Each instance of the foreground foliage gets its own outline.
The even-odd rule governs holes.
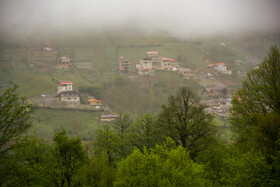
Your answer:
[[[144,149],[144,152],[142,153],[137,149],[132,152],[127,158],[118,164],[118,169],[115,183],[115,186],[207,186],[208,181],[203,178],[204,173],[203,166],[192,161],[188,153],[182,146],[176,147],[174,142],[169,138],[164,146],[158,145],[153,149]]]

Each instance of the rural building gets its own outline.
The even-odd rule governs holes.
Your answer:
[[[103,105],[102,101],[100,100],[94,99],[90,99],[88,100],[90,103],[90,105],[98,109]]]
[[[153,70],[152,69],[138,68],[138,74],[141,76],[151,76],[153,72]]]
[[[53,48],[50,42],[49,41],[44,43],[43,44],[41,50],[44,51],[53,51]]]
[[[189,68],[181,67],[178,69],[178,74],[183,76],[184,78],[189,79],[192,75],[191,70]]]
[[[58,87],[58,93],[70,91],[73,91],[73,86],[72,88],[73,83],[70,81],[60,81]]]
[[[223,90],[226,89],[224,85],[223,84],[220,84],[216,85],[212,87],[208,87],[206,88],[205,86],[206,93],[207,91],[208,96],[212,97],[215,96],[223,95],[223,93],[224,95]]]
[[[150,58],[152,58],[152,63],[155,68],[160,66],[159,58],[159,54],[158,51],[152,51],[150,52],[146,52],[147,56]]]
[[[60,101],[68,103],[66,104],[69,105],[73,105],[77,106],[80,105],[80,99],[78,95],[78,92],[76,91],[62,91],[64,92],[60,92]]]
[[[71,60],[71,58],[67,56],[62,56],[59,61],[59,63],[58,67],[61,68],[68,68],[72,67]]]
[[[131,69],[130,68],[130,61],[125,59],[123,58],[125,57],[120,57],[119,62],[119,69],[120,73],[124,75],[129,74]]]
[[[106,121],[107,122],[115,120],[119,118],[119,115],[107,114],[109,115],[101,115],[101,121],[105,122]]]
[[[216,62],[218,63],[208,65],[207,67],[210,68],[212,68],[222,73],[227,74],[231,74],[231,71],[227,71],[227,69],[226,64],[221,62]]]
[[[144,69],[153,69],[153,67],[152,58],[150,57],[145,57],[147,58],[142,58],[140,61],[140,66]]]
[[[170,58],[161,58],[160,61],[161,66],[161,70],[170,71],[177,71],[179,68],[178,62],[174,59]]]

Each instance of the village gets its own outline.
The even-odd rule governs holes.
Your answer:
[[[157,76],[157,72],[163,71],[173,72],[185,80],[197,80],[199,84],[203,87],[202,102],[207,105],[206,112],[227,118],[229,115],[231,104],[231,93],[228,93],[227,85],[222,83],[224,78],[220,78],[232,74],[231,70],[228,70],[227,65],[221,62],[217,62],[212,64],[207,64],[203,67],[191,70],[190,67],[182,66],[179,61],[173,58],[165,57],[160,57],[158,51],[146,51],[146,57],[140,58],[133,68],[130,60],[124,57],[119,57],[117,70],[123,77],[136,76],[149,78]],[[118,118],[118,114],[111,111],[109,107],[110,103],[105,106],[102,100],[98,99],[93,96],[88,95],[86,96],[87,102],[81,103],[80,97],[81,93],[77,90],[73,90],[73,84],[72,80],[58,80],[58,92],[50,96],[46,96],[43,94],[41,98],[33,99],[34,105],[38,107],[59,108],[64,108],[82,110],[102,111],[104,114],[100,116],[101,121],[111,121]],[[96,71],[92,66],[92,62],[75,62],[74,59],[69,56],[63,54],[57,58],[58,51],[52,46],[50,42],[46,42],[42,44],[41,49],[34,49],[31,56],[32,62],[30,66],[33,70],[37,67],[44,67],[49,68],[50,62],[56,69],[69,70],[73,68],[82,69],[90,71]],[[52,62],[56,61],[55,65]]]

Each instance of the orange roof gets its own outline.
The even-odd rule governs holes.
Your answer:
[[[207,67],[210,67],[218,65],[224,65],[225,66],[227,64],[220,62],[218,62],[214,64],[207,65]]]
[[[137,70],[142,71],[149,71],[151,69],[147,68],[140,68]]]
[[[94,99],[90,99],[87,101],[92,102],[101,102],[101,100]]]
[[[227,64],[220,62],[218,62],[213,65],[225,65]]]
[[[157,51],[152,51],[150,52],[145,52],[148,53],[153,53],[157,54],[159,52]]]
[[[167,58],[162,58],[162,60],[170,60],[171,61],[173,59]]]
[[[59,84],[74,84],[70,81],[60,81]]]

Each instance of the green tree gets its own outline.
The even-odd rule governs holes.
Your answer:
[[[117,136],[116,150],[117,152],[118,157],[122,158],[126,156],[130,153],[131,149],[131,146],[128,138],[129,134],[129,129],[131,125],[133,122],[132,118],[127,114],[126,113],[124,114],[120,114],[119,118],[116,121],[113,126],[113,129]]]
[[[13,158],[15,161],[13,165],[12,175],[12,179],[8,183],[9,185],[14,186],[54,186],[55,184],[52,178],[52,174],[53,170],[51,166],[54,161],[51,156],[52,150],[52,146],[42,139],[38,139],[36,136],[32,135],[30,136],[24,136],[17,139],[15,145],[13,145],[13,153],[14,157]]]
[[[54,170],[53,172],[53,176],[56,180],[56,186],[72,186],[73,178],[74,175],[77,171],[84,163],[86,159],[86,154],[82,146],[82,144],[80,138],[76,137],[70,138],[66,135],[66,130],[61,130],[63,131],[59,131],[55,134],[53,138],[54,144],[52,156],[55,161],[52,166]]]
[[[96,155],[91,158],[88,163],[87,163],[79,170],[78,177],[78,184],[81,186],[88,186],[101,187],[106,186],[108,187],[113,186],[113,182],[115,179],[116,168],[115,168],[109,164],[107,155],[104,152],[99,155]]]
[[[134,123],[131,127],[130,132],[130,136],[129,138],[132,145],[133,146],[143,151],[144,147],[147,148],[155,147],[156,143],[160,143],[160,134],[158,133],[157,124],[156,118],[151,114],[146,114],[141,116],[140,116],[136,119]]]
[[[31,114],[33,111],[32,105],[28,103],[24,97],[20,97],[15,94],[15,91],[17,87],[16,84],[14,87],[5,91],[0,97],[0,185],[4,183],[9,177],[12,167],[13,163],[11,163],[11,154],[8,153],[12,149],[11,145],[15,138],[23,133],[31,126],[32,122]]]
[[[252,136],[252,130],[258,123],[258,115],[266,115],[267,113],[274,112],[280,115],[280,52],[276,46],[272,46],[268,55],[264,58],[263,62],[259,66],[259,67],[247,73],[247,78],[243,82],[242,88],[237,91],[236,95],[233,100],[233,103],[231,115],[231,119],[233,127],[237,141],[241,143],[243,142],[248,143]]]
[[[104,153],[107,155],[108,161],[110,165],[110,167],[112,163],[113,165],[117,158],[117,153],[116,149],[117,147],[118,137],[115,132],[110,128],[112,127],[108,125],[104,125],[104,126],[96,131],[96,139],[93,145],[93,147],[95,155],[100,155]]]
[[[132,154],[118,164],[118,169],[116,177],[115,186],[181,186],[205,186],[209,184],[207,180],[203,178],[204,174],[203,167],[198,164],[193,162],[190,158],[188,152],[181,146],[176,148],[173,141],[169,139],[167,144],[163,145],[158,145],[153,149],[144,149],[143,153],[138,149],[134,150]]]
[[[243,153],[237,149],[233,149],[223,160],[223,168],[221,174],[221,178],[220,182],[222,186],[265,186],[269,182],[268,180],[270,173],[270,167],[266,163],[265,157],[258,153],[251,151],[247,153]]]
[[[169,136],[175,140],[177,144],[179,144],[186,148],[190,151],[191,158],[196,157],[198,153],[206,148],[208,144],[210,139],[215,133],[215,128],[212,124],[213,117],[209,114],[207,114],[204,110],[206,106],[200,103],[199,98],[188,88],[180,88],[177,92],[175,96],[170,96],[168,100],[168,105],[163,105],[159,117],[159,122],[161,125],[166,136]]]

